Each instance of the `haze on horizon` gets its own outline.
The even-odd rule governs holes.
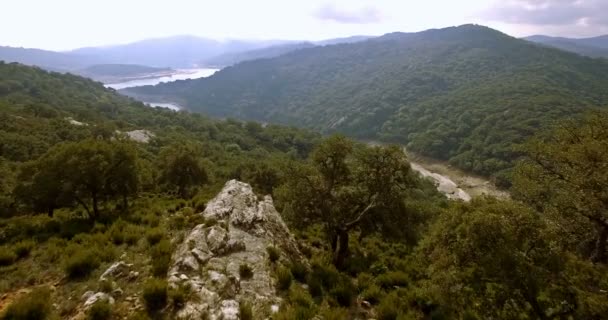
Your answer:
[[[230,0],[217,1],[175,0],[170,2],[158,0],[93,0],[89,1],[73,0],[44,1],[40,0],[9,0],[3,6],[5,14],[0,21],[0,29],[11,31],[0,33],[0,45],[57,50],[67,50],[82,47],[125,43],[146,39],[186,34],[215,39],[261,39],[318,40],[355,35],[378,35],[396,31],[411,32],[471,23],[483,24],[514,36],[526,36],[534,34],[574,37],[590,37],[608,33],[608,1],[602,0],[464,0],[456,2],[441,0],[410,1],[386,0],[321,0],[297,1],[265,0],[256,1]]]

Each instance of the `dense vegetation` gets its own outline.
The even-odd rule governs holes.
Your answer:
[[[36,319],[73,318],[81,311],[81,297],[89,290],[117,294],[117,303],[99,301],[85,312],[88,319],[171,319],[191,293],[187,288],[169,288],[166,279],[174,246],[183,240],[184,233],[202,222],[199,213],[226,180],[235,178],[251,183],[257,192],[272,195],[311,264],[310,268],[299,261],[281,262],[277,247],[267,247],[269,263],[275,267],[277,292],[285,301],[271,319],[310,319],[318,315],[325,319],[603,319],[608,312],[607,229],[608,112],[599,112],[565,123],[521,144],[523,158],[514,171],[513,200],[477,198],[468,203],[448,200],[411,170],[407,159],[398,147],[371,147],[338,135],[325,138],[300,129],[231,120],[213,120],[201,115],[147,107],[85,78],[48,72],[20,65],[0,63],[0,275],[0,291],[11,305],[0,305],[0,319]],[[98,280],[103,270],[118,259],[130,261],[140,273],[119,283]],[[239,309],[240,319],[258,319],[250,304],[242,303]],[[145,130],[154,136],[146,143],[133,140],[132,130]],[[256,272],[245,264],[239,266],[239,276],[249,279]],[[142,307],[134,308],[126,300],[134,298]]]
[[[216,116],[258,120],[303,126],[326,132],[341,132],[357,138],[375,139],[406,144],[411,151],[446,160],[461,168],[485,175],[500,177],[499,182],[506,182],[505,175],[519,155],[512,147],[521,143],[541,127],[559,119],[568,118],[591,108],[605,106],[608,102],[608,62],[584,57],[519,40],[485,27],[468,25],[459,27],[408,34],[395,33],[357,43],[303,49],[275,58],[242,63],[222,70],[210,78],[170,83],[151,87],[132,88],[127,91],[138,95],[157,95],[179,102],[191,110]]]

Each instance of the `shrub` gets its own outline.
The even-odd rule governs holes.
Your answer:
[[[393,272],[389,272],[381,275],[376,278],[376,283],[381,287],[385,289],[391,289],[395,287],[404,287],[408,285],[409,279],[408,275],[403,272],[399,271],[395,271]]]
[[[31,240],[24,240],[15,244],[13,248],[15,254],[16,254],[17,258],[24,258],[28,256],[35,245],[35,242]]]
[[[249,279],[253,277],[253,271],[251,267],[249,265],[245,264],[241,264],[239,267],[239,274],[242,279]]]
[[[13,264],[17,258],[17,256],[13,250],[6,246],[1,246],[0,249],[0,266],[7,266]]]
[[[14,302],[6,308],[5,312],[0,319],[4,320],[42,320],[50,317],[51,309],[50,298],[51,292],[47,289],[39,289],[30,293],[24,297]]]
[[[171,261],[171,244],[167,239],[163,239],[151,248],[152,268],[152,272],[155,276],[160,277],[164,277],[169,269]]]
[[[119,245],[125,242],[125,237],[126,235],[124,230],[125,224],[125,222],[119,219],[109,228],[108,233],[109,236],[111,240],[114,244]]]
[[[313,298],[322,298],[323,296],[323,286],[321,281],[318,277],[314,277],[310,275],[308,276],[307,283],[309,292]]]
[[[111,293],[113,291],[114,287],[112,283],[112,281],[106,279],[104,280],[99,282],[99,291],[107,293]]]
[[[306,282],[306,277],[308,272],[307,268],[303,263],[299,262],[295,262],[291,264],[290,269],[290,270],[292,274],[296,280],[302,283]]]
[[[349,307],[352,303],[356,295],[356,290],[349,277],[345,276],[342,276],[335,287],[331,289],[330,294],[336,301],[340,306],[345,307]]]
[[[100,265],[98,255],[94,252],[90,250],[80,249],[66,259],[64,263],[64,269],[68,277],[73,279],[78,278],[83,278],[87,276]]]
[[[271,263],[274,263],[279,260],[280,256],[280,252],[279,249],[273,246],[269,246],[268,248],[267,246],[267,252]]]
[[[141,236],[142,231],[140,227],[133,225],[129,225],[125,228],[124,237],[124,242],[129,245],[136,245],[139,240]]]
[[[253,320],[253,312],[252,305],[248,302],[241,302],[239,306],[239,319],[242,320]]]
[[[151,312],[160,310],[166,305],[167,301],[167,284],[165,280],[164,280],[154,278],[149,280],[144,284],[143,293],[143,298],[145,302],[146,308]]]
[[[293,277],[289,269],[282,267],[280,267],[277,272],[277,289],[283,291],[284,291],[288,290],[291,285],[293,278]]]
[[[401,314],[399,305],[400,305],[399,301],[397,294],[391,293],[384,299],[379,304],[376,309],[377,315],[379,320],[396,320]]]
[[[174,308],[178,309],[184,306],[184,305],[191,293],[191,287],[187,285],[180,285],[180,286],[172,290],[170,290],[169,294],[171,298]]]
[[[357,277],[357,287],[359,291],[359,292],[363,292],[365,290],[370,286],[374,284],[374,280],[372,275],[367,273],[360,273]]]
[[[104,300],[100,301],[99,301],[92,305],[87,314],[87,319],[92,320],[106,320],[111,318],[112,316],[112,308],[108,301]]]
[[[277,313],[271,318],[274,320],[308,320],[312,319],[315,315],[315,311],[313,308],[309,308],[298,306],[295,307],[291,306],[286,306]]]
[[[321,313],[322,319],[327,320],[347,320],[352,318],[349,314],[348,310],[344,308],[330,308],[323,310]]]
[[[378,303],[381,299],[384,294],[381,288],[374,284],[372,284],[363,291],[361,295],[363,300],[367,301],[372,304],[374,305]]]
[[[308,308],[312,307],[314,303],[310,294],[301,287],[294,285],[289,288],[288,300],[291,305],[304,307]]]
[[[337,271],[333,265],[329,265],[325,266],[316,261],[312,266],[312,270],[311,277],[317,279],[322,285],[325,289],[330,290],[335,287],[338,282],[341,274]]]
[[[156,244],[160,242],[165,236],[165,232],[160,228],[157,227],[149,229],[146,233],[146,238],[148,242],[151,246]]]

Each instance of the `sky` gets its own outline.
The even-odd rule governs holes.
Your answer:
[[[126,43],[144,39],[186,34],[217,39],[259,39],[318,40],[355,35],[379,35],[395,31],[412,32],[471,23],[483,24],[517,37],[539,34],[572,37],[586,37],[608,34],[608,0],[163,0],[3,0],[0,18],[0,45],[57,50],[66,50],[83,47]]]

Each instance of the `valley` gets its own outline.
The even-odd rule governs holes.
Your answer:
[[[198,2],[139,4],[90,1],[80,7],[53,1],[35,21],[51,17],[43,35],[15,27],[16,38],[0,49],[0,320],[255,320],[604,319],[608,313],[608,89],[608,60],[600,58],[607,38],[591,32],[598,19],[584,19],[586,39],[513,34],[473,23],[412,32],[394,32],[384,13],[391,12],[407,23],[407,12],[423,12],[413,4],[395,8],[379,0],[370,8],[327,4],[309,13],[316,1],[275,6],[231,4]],[[51,32],[67,21],[73,29],[73,13],[79,13],[78,32]],[[15,47],[24,43],[38,43],[71,50],[56,51]],[[128,17],[119,32],[104,33]],[[532,8],[542,11],[559,4],[551,2]],[[576,8],[590,6],[588,1],[576,1]],[[17,2],[5,4],[12,16]],[[438,19],[435,8],[424,20]],[[107,42],[115,44],[86,47],[81,45]],[[94,23],[97,16],[113,23]],[[449,9],[454,17],[462,5]]]

